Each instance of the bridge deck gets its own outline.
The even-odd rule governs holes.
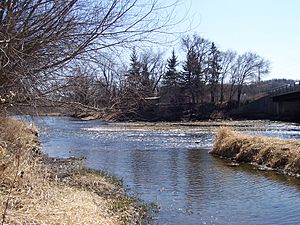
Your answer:
[[[274,97],[285,95],[292,94],[290,93],[300,92],[300,82],[296,82],[293,84],[287,85],[277,88],[273,89],[269,91],[268,90],[268,95],[270,95]]]

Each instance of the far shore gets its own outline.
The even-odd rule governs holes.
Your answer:
[[[7,115],[20,115],[43,116],[69,116],[80,119],[84,121],[95,120],[100,119],[100,120],[116,122],[126,122],[130,121],[139,122],[185,122],[208,121],[232,121],[255,120],[259,121],[262,120],[279,121],[300,123],[299,119],[292,117],[279,117],[273,118],[266,115],[247,115],[231,114],[230,109],[229,111],[219,110],[215,110],[211,112],[203,112],[193,118],[188,117],[186,118],[179,118],[175,119],[172,115],[168,115],[171,117],[160,117],[156,115],[152,118],[148,116],[144,118],[139,116],[135,117],[125,117],[121,114],[114,112],[104,111],[98,112],[94,110],[79,110],[70,106],[63,107],[61,106],[35,107],[35,108],[30,105],[25,105],[21,106],[8,108]]]

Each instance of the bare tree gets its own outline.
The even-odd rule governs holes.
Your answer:
[[[235,62],[235,59],[237,55],[237,53],[233,51],[228,50],[224,52],[221,52],[220,57],[221,57],[221,61],[220,65],[221,65],[220,90],[220,102],[223,103],[224,101],[224,83],[227,77],[230,73],[231,72]]]
[[[163,58],[163,53],[158,51],[158,52],[153,51],[153,49],[151,49],[144,51],[141,55],[141,63],[143,68],[143,72],[146,76],[145,78],[150,81],[149,86],[150,84],[151,90],[150,94],[154,94],[158,92],[158,86],[162,78],[165,65]]]
[[[176,5],[162,6],[155,0],[148,1],[144,0],[98,0],[94,1],[90,0],[7,0],[2,0],[0,7],[0,85],[2,94],[11,90],[19,93],[19,97],[24,96],[42,95],[43,85],[48,85],[48,79],[49,73],[66,64],[96,52],[100,54],[105,50],[127,45],[137,41],[152,41],[151,34],[163,32],[165,28],[173,23],[172,16],[167,9]]]
[[[247,52],[238,57],[234,68],[234,73],[233,73],[235,81],[236,81],[237,89],[237,102],[239,105],[241,101],[241,97],[244,85],[247,82],[253,81],[257,80],[258,76],[260,76],[269,72],[269,62],[264,59],[255,53]]]

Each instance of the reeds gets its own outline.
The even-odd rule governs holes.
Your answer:
[[[292,175],[300,175],[300,141],[266,137],[251,135],[245,135],[239,134],[228,128],[221,128],[217,132],[213,148],[210,153],[227,158],[229,158],[241,162],[250,163],[263,166],[268,167],[281,172]]]

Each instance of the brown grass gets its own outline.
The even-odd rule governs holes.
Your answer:
[[[287,174],[294,175],[300,174],[300,141],[294,140],[289,140],[276,138],[272,138],[250,135],[245,135],[239,134],[228,128],[222,128],[218,130],[213,148],[210,153],[235,160],[239,162],[253,163],[259,165],[264,166],[283,172]]]
[[[83,173],[78,171],[68,175],[67,179],[54,179],[52,170],[41,162],[40,153],[38,149],[38,139],[36,135],[36,129],[33,127],[28,127],[22,122],[0,116],[0,200],[1,220],[2,224],[124,224],[133,219],[132,213],[136,215],[140,212],[132,206],[135,204],[133,199],[126,196],[123,192],[119,185],[106,176],[90,172]]]

